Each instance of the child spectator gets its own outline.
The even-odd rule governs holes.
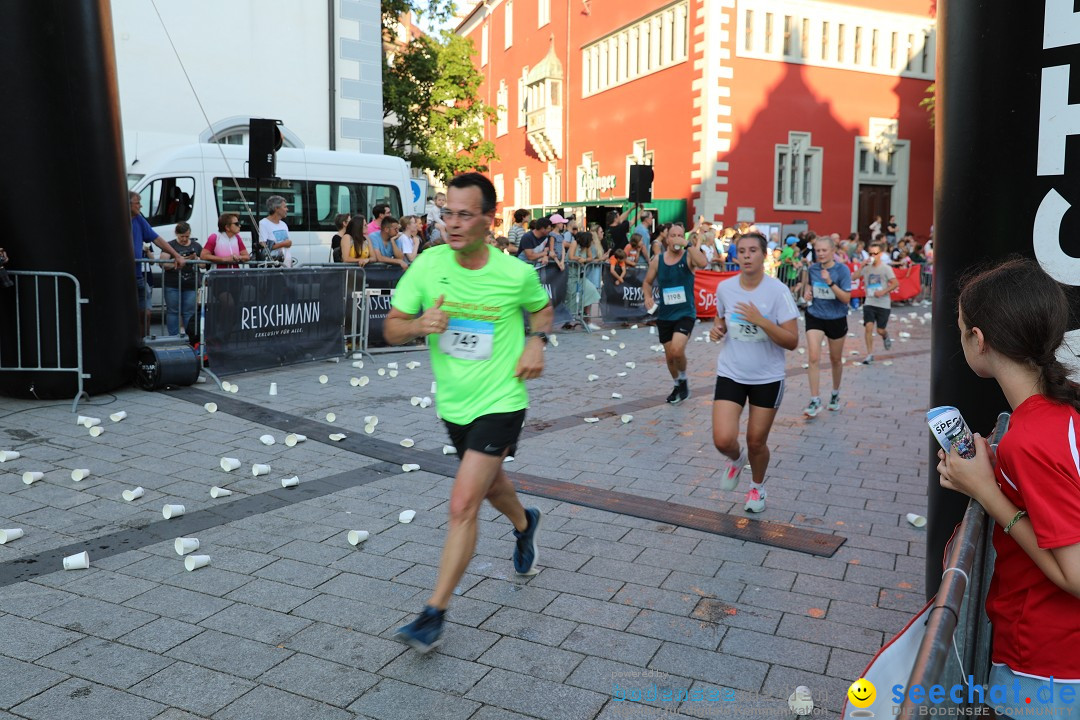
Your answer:
[[[625,278],[627,264],[626,260],[627,256],[624,249],[615,249],[613,255],[609,259],[612,274],[615,280],[615,285],[621,285]]]
[[[630,242],[624,251],[625,255],[626,266],[633,267],[641,264],[643,248],[643,237],[641,233],[635,232],[631,238]]]

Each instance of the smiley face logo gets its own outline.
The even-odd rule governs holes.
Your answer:
[[[857,708],[866,708],[873,704],[876,697],[876,689],[874,685],[864,678],[860,678],[849,687],[848,694],[849,701]]]

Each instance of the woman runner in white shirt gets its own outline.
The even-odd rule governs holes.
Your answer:
[[[712,416],[714,445],[727,461],[720,487],[732,491],[738,486],[739,476],[748,459],[752,469],[752,483],[743,508],[749,512],[764,512],[766,495],[763,484],[770,457],[767,440],[783,395],[785,373],[785,350],[794,350],[798,344],[797,310],[786,284],[763,273],[767,242],[763,235],[751,232],[738,237],[736,246],[740,275],[719,282],[716,293],[717,313],[709,337],[714,341],[727,340],[721,347],[717,361],[717,377]],[[750,406],[745,450],[739,445],[739,418],[748,399]]]

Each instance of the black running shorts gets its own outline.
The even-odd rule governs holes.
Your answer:
[[[876,324],[877,328],[882,329],[886,328],[891,313],[891,309],[877,306],[863,305],[863,321],[864,325],[872,323]]]
[[[847,317],[826,320],[817,318],[808,311],[805,314],[805,331],[817,330],[823,331],[826,337],[831,340],[841,339],[846,337],[848,330]]]
[[[466,425],[460,425],[444,420],[452,443],[456,449],[458,457],[462,459],[467,450],[472,450],[488,455],[499,456],[515,454],[518,440],[525,421],[526,409],[505,413],[495,413],[481,416]]]
[[[692,334],[696,321],[696,317],[689,316],[670,321],[662,320],[657,320],[656,327],[657,325],[659,339],[661,344],[666,344],[672,340],[674,333],[678,332],[688,337]]]
[[[784,390],[784,380],[763,384],[743,384],[723,376],[718,376],[713,400],[724,400],[733,402],[743,407],[749,399],[750,405],[771,409],[777,409],[782,401]]]

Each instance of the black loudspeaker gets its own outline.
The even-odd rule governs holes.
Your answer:
[[[248,177],[252,179],[267,179],[276,177],[276,151],[280,149],[283,143],[283,137],[279,127],[281,120],[255,118],[251,118],[249,122],[249,146]]]
[[[136,367],[136,384],[144,390],[155,390],[168,386],[189,386],[197,382],[200,372],[199,359],[192,348],[185,339],[177,336],[150,339],[138,352]]]
[[[649,165],[632,165],[630,168],[630,175],[628,193],[628,201],[636,203],[652,202],[652,185],[654,177],[653,167]]]

